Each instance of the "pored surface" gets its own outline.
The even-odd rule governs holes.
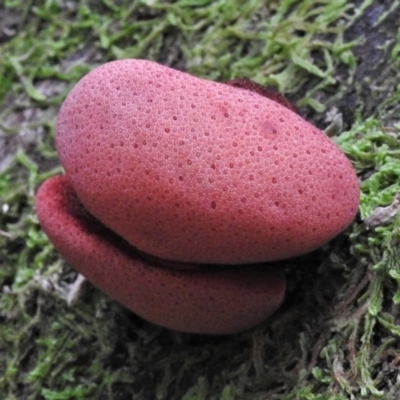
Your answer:
[[[308,252],[324,244],[344,229],[354,218],[359,204],[359,191],[357,178],[349,161],[333,142],[320,131],[293,112],[273,101],[252,92],[205,80],[145,60],[121,60],[102,65],[84,77],[70,92],[59,113],[56,130],[56,145],[68,178],[86,209],[107,226],[142,251],[164,259],[190,262],[236,264],[283,259]]]
[[[139,315],[154,323],[173,329],[188,332],[214,334],[230,334],[248,329],[262,322],[276,310],[283,301],[286,286],[283,271],[277,270],[274,266],[258,265],[247,265],[240,268],[223,267],[194,270],[179,270],[160,267],[153,263],[143,260],[138,252],[89,215],[83,207],[65,174],[47,180],[39,189],[36,202],[36,210],[42,227],[54,245],[67,261],[88,279],[106,293]]]

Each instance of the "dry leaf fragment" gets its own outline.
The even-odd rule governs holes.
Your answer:
[[[377,207],[371,214],[368,218],[366,218],[364,222],[367,229],[373,229],[380,226],[387,224],[393,220],[396,216],[400,208],[400,192],[395,195],[393,202],[389,206],[383,207]]]

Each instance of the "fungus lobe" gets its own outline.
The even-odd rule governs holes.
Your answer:
[[[83,77],[70,93],[61,107],[56,126],[56,146],[66,175],[48,180],[39,190],[36,208],[43,228],[62,255],[85,276],[109,294],[142,316],[161,325],[190,332],[229,333],[247,329],[271,314],[282,302],[285,289],[284,275],[271,265],[246,265],[292,257],[314,250],[327,242],[348,226],[357,212],[359,197],[358,181],[351,164],[337,146],[319,130],[301,118],[283,97],[261,89],[246,81],[234,81],[226,84],[207,81],[145,60],[121,60],[102,65]],[[172,262],[206,265],[190,270],[177,270],[166,267]]]
[[[283,272],[273,266],[257,265],[247,265],[240,268],[228,266],[222,267],[211,266],[185,269],[167,268],[145,258],[131,246],[90,215],[81,204],[67,177],[63,175],[54,177],[46,181],[40,188],[37,195],[36,210],[44,230],[54,245],[69,263],[74,266],[89,280],[106,293],[145,319],[162,326],[177,330],[194,333],[219,334],[230,334],[246,330],[262,322],[275,311],[283,301],[286,283]]]
[[[359,191],[357,178],[349,161],[336,145],[320,131],[285,106],[251,91],[205,80],[145,60],[122,60],[104,64],[88,74],[73,88],[60,110],[56,130],[56,144],[62,165],[79,198],[87,210],[111,229],[140,250],[160,258],[185,262],[232,264],[269,261],[296,256],[318,248],[344,229],[353,219],[358,207]]]

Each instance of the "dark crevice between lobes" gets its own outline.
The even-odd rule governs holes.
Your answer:
[[[75,223],[79,223],[80,227],[89,235],[99,236],[129,258],[138,259],[147,263],[154,267],[166,268],[174,270],[200,271],[215,272],[232,269],[237,271],[238,265],[218,264],[204,264],[165,260],[151,255],[141,251],[126,241],[123,237],[119,236],[86,210],[86,209],[79,199],[67,177],[64,175],[58,178],[59,180],[56,191],[60,199],[61,206],[68,215]],[[267,263],[254,263],[252,264],[241,264],[239,268],[253,268]],[[267,265],[272,266],[280,262],[270,262]]]
[[[64,209],[70,215],[72,219],[80,222],[82,228],[90,235],[100,236],[121,252],[130,257],[138,258],[149,263],[153,266],[182,270],[196,270],[201,268],[197,263],[190,263],[178,262],[160,259],[154,256],[144,253],[129,243],[122,237],[118,235],[110,229],[95,217],[84,207],[66,176],[60,183],[58,189],[58,195],[61,196]]]
[[[227,265],[205,264],[182,262],[161,259],[141,251],[132,245],[123,238],[115,233],[90,213],[84,206],[79,199],[75,191],[65,175],[58,183],[57,195],[61,197],[62,206],[67,214],[75,221],[79,221],[80,226],[87,234],[101,237],[122,253],[131,258],[137,258],[149,264],[153,267],[167,268],[176,270],[201,271],[212,271],[232,269],[237,269],[238,266]],[[263,264],[262,262],[257,264],[246,264],[249,266],[254,266]],[[267,263],[270,265],[275,263]]]

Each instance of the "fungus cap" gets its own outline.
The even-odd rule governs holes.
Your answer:
[[[104,64],[88,74],[73,88],[61,108],[56,125],[56,145],[68,178],[85,208],[108,227],[140,250],[160,258],[186,262],[237,264],[276,260],[295,256],[314,250],[327,242],[348,226],[356,214],[359,201],[358,181],[351,164],[337,146],[324,134],[285,106],[251,91],[202,79],[145,60],[122,60]]]

